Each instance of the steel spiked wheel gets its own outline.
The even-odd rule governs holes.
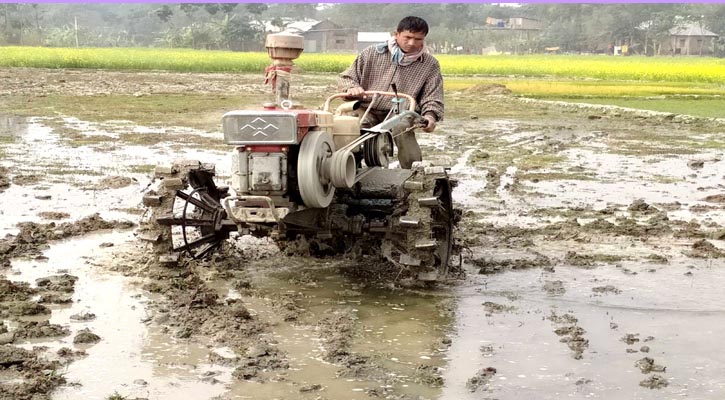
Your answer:
[[[452,189],[453,185],[442,167],[419,167],[404,184],[405,198],[394,215],[393,225],[395,229],[389,233],[383,243],[383,253],[387,259],[412,271],[420,281],[435,281],[446,277],[449,273],[449,266],[453,253],[453,233],[457,218],[452,202]]]
[[[219,246],[223,241],[229,237],[229,232],[237,228],[232,222],[226,219],[226,212],[219,202],[225,191],[218,189],[212,179],[212,173],[201,170],[189,170],[188,179],[191,188],[186,190],[176,190],[174,200],[167,213],[156,218],[157,224],[171,228],[172,252],[186,252],[193,258],[201,258]]]

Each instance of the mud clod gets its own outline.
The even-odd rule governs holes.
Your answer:
[[[552,314],[547,318],[555,324],[562,325],[554,329],[555,334],[560,337],[560,342],[566,343],[568,348],[572,350],[574,359],[579,360],[583,358],[583,353],[588,347],[589,341],[583,337],[586,332],[584,329],[576,325],[577,319],[573,316],[569,314],[566,314],[559,316],[552,312]]]
[[[65,336],[70,334],[70,331],[66,328],[60,325],[48,323],[50,321],[32,321],[23,323],[14,333],[17,338],[27,339],[36,338],[50,337]]]
[[[663,376],[659,375],[653,375],[639,383],[640,386],[651,389],[659,389],[668,386],[669,382]]]
[[[591,290],[595,293],[605,294],[607,293],[620,294],[621,290],[611,285],[607,285],[605,286],[595,287]]]
[[[495,260],[483,258],[469,260],[473,265],[479,268],[479,274],[492,274],[502,272],[508,270],[518,270],[541,267],[544,268],[552,265],[551,259],[542,255],[538,255],[532,259],[519,259]]]
[[[232,375],[238,379],[249,380],[259,378],[259,374],[264,371],[271,371],[289,368],[289,363],[282,352],[276,347],[264,342],[260,342],[247,349],[245,357],[241,358],[240,362],[241,366],[236,369]]]
[[[50,309],[36,302],[30,301],[16,301],[10,302],[0,303],[0,316],[5,318],[13,316],[24,316],[43,315],[47,315],[51,313]]]
[[[497,372],[496,368],[491,367],[487,367],[478,371],[473,377],[469,378],[466,384],[466,388],[471,392],[476,392],[481,388],[487,386],[493,377]]]
[[[41,255],[41,251],[46,248],[49,242],[69,237],[82,235],[94,231],[108,229],[125,229],[135,226],[131,221],[106,221],[98,214],[94,214],[72,223],[63,223],[57,224],[53,222],[46,224],[41,224],[33,222],[22,222],[17,225],[20,231],[17,235],[7,235],[5,239],[0,240],[0,265],[8,265],[11,257],[36,257]]]
[[[725,203],[725,194],[719,194],[715,195],[711,195],[704,198],[703,200],[708,202],[715,203]]]
[[[561,295],[565,293],[566,289],[563,282],[559,280],[554,281],[546,281],[543,287],[544,291],[551,295]]]
[[[635,362],[635,366],[640,369],[643,374],[654,372],[665,372],[666,367],[659,365],[655,364],[655,360],[649,357],[645,357]]]
[[[37,214],[40,218],[48,220],[61,220],[66,219],[70,217],[70,214],[63,212],[44,211]]]
[[[640,341],[639,337],[639,334],[633,334],[629,333],[620,339],[620,340],[629,345],[631,345]]]
[[[692,169],[696,170],[701,169],[704,167],[705,161],[703,160],[691,160],[687,162],[687,166]]]
[[[62,374],[56,372],[61,365],[58,361],[47,361],[39,357],[36,353],[10,345],[2,345],[0,349],[0,373],[11,372],[16,373],[20,379],[0,381],[0,399],[26,400],[47,399],[53,390],[66,382]]]
[[[90,321],[95,319],[96,315],[94,313],[85,311],[80,313],[74,314],[69,317],[71,321]]]
[[[73,343],[78,344],[91,344],[99,342],[101,339],[101,337],[93,333],[87,327],[77,333],[73,340]]]
[[[109,176],[103,178],[96,184],[94,188],[98,190],[111,189],[116,189],[126,187],[131,185],[135,183],[135,180],[129,177],[121,176]]]
[[[354,319],[350,312],[337,312],[325,318],[317,324],[320,336],[325,340],[325,353],[324,357],[327,361],[340,363],[349,357],[348,348],[353,335]]]
[[[516,308],[513,306],[509,306],[496,303],[492,302],[484,302],[483,305],[487,315],[489,316],[495,313],[502,313],[511,311]]]
[[[86,352],[82,350],[74,350],[67,347],[63,347],[57,351],[57,355],[62,358],[67,360],[69,362],[76,359],[87,356]]]
[[[442,370],[436,366],[426,365],[417,365],[414,375],[414,381],[433,387],[442,387],[444,384],[444,380],[442,376]]]
[[[10,186],[10,180],[8,176],[8,169],[4,167],[0,167],[0,193],[1,193],[7,188]]]
[[[36,286],[41,289],[45,291],[53,291],[64,292],[69,293],[74,291],[74,287],[75,283],[78,279],[78,277],[72,275],[66,274],[58,275],[36,279]]]
[[[628,211],[647,214],[652,213],[659,212],[658,209],[648,204],[642,199],[638,199],[632,202],[628,208]]]
[[[594,259],[592,256],[579,254],[574,251],[568,251],[565,256],[564,261],[569,264],[576,266],[590,266],[594,265]]]
[[[324,387],[320,384],[310,384],[308,385],[302,386],[299,390],[300,393],[306,393],[316,391],[321,391]]]
[[[29,286],[29,284],[22,282],[14,282],[4,278],[0,278],[0,302],[17,301],[24,301],[29,299],[36,291]]]
[[[715,246],[710,242],[706,240],[702,239],[693,243],[692,247],[692,251],[688,253],[689,256],[699,258],[721,258],[725,257],[725,252],[721,250]]]

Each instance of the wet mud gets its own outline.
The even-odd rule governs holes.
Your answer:
[[[375,250],[360,248],[355,257],[310,257],[308,243],[297,243],[281,251],[271,240],[237,236],[224,245],[223,252],[203,260],[182,259],[177,265],[160,264],[135,229],[148,216],[140,200],[151,184],[153,167],[184,158],[216,163],[219,183],[228,183],[231,166],[218,132],[177,127],[171,118],[160,126],[134,126],[133,116],[99,123],[80,120],[73,115],[45,115],[42,110],[19,123],[10,109],[0,109],[0,118],[8,118],[0,148],[0,234],[0,399],[155,398],[232,399],[352,399],[679,398],[718,399],[725,395],[725,362],[716,355],[724,329],[721,287],[725,276],[724,128],[721,122],[606,107],[592,108],[515,98],[502,86],[482,85],[447,94],[448,115],[435,133],[418,135],[425,156],[437,165],[447,165],[459,183],[452,197],[464,211],[456,237],[462,248],[462,274],[430,288],[412,283],[402,273],[374,260]],[[264,93],[257,76],[16,70],[0,70],[3,96],[81,96],[199,92],[224,95],[240,89]],[[306,76],[300,96],[323,99],[335,77]],[[209,146],[178,146],[176,134],[195,138]]]

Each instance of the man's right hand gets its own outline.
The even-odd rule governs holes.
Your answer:
[[[358,87],[351,88],[347,90],[347,94],[350,96],[357,97],[361,96],[365,91],[363,88],[358,86]]]

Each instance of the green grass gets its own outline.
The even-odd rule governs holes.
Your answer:
[[[131,173],[147,174],[151,174],[155,170],[156,166],[155,164],[140,164],[138,165],[134,165],[129,168]]]
[[[674,98],[670,97],[650,99],[646,98],[624,98],[611,97],[607,98],[553,98],[550,100],[556,100],[594,104],[612,105],[637,109],[649,110],[663,112],[713,118],[725,118],[725,97],[719,98],[686,98],[678,97]]]
[[[536,172],[534,173],[523,173],[516,176],[521,180],[540,181],[550,181],[569,180],[590,181],[595,180],[595,177],[582,174],[578,174],[558,172]]]
[[[725,87],[722,83],[668,82],[654,82],[570,79],[522,78],[517,79],[489,77],[445,78],[444,86],[447,91],[464,93],[470,96],[483,95],[492,84],[505,85],[513,95],[547,100],[609,105],[711,118],[725,118]]]
[[[42,97],[15,96],[8,98],[5,107],[13,110],[14,115],[22,116],[53,115],[71,115],[85,121],[96,122],[111,120],[130,120],[135,123],[148,126],[175,125],[210,130],[217,130],[221,122],[220,117],[225,112],[252,104],[261,104],[266,95],[250,95],[226,96],[188,93],[186,94],[157,94],[138,97],[130,95],[108,95],[76,96],[50,95]]]
[[[521,158],[517,164],[517,165],[521,171],[529,171],[541,169],[545,168],[562,163],[566,160],[565,157],[557,155],[551,154],[536,154],[532,155],[527,155]]]

